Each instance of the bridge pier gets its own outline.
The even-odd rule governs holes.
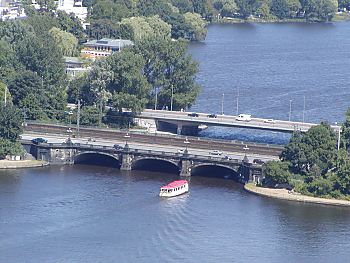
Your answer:
[[[128,154],[122,154],[121,160],[121,165],[120,170],[126,171],[130,171],[132,168],[132,163],[133,159],[131,155],[127,153]]]
[[[181,163],[180,176],[182,176],[186,177],[191,176],[191,161],[189,160],[182,160]]]

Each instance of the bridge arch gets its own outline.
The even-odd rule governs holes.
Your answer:
[[[132,170],[143,170],[161,172],[166,172],[175,174],[179,174],[179,164],[175,161],[161,158],[157,157],[141,157],[143,158],[139,158],[135,159],[132,165]]]
[[[199,164],[192,166],[191,171],[191,175],[194,176],[214,177],[223,178],[235,179],[236,180],[239,178],[238,167],[232,167],[228,165],[211,163],[201,163],[203,164]]]
[[[91,165],[106,166],[111,167],[120,168],[120,163],[119,158],[111,154],[101,152],[91,151],[85,151],[87,152],[82,152],[74,156],[74,164],[86,164]]]

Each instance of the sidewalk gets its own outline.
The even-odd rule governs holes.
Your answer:
[[[40,167],[48,165],[48,162],[35,160],[22,160],[18,161],[4,160],[0,160],[0,169],[12,169],[23,168],[27,168]]]

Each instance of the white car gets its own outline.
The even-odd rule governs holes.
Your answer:
[[[178,149],[177,151],[178,153],[182,153],[182,154],[186,151],[183,149]]]
[[[212,150],[214,151],[210,151],[209,154],[212,155],[222,155],[222,152],[218,150]]]
[[[272,123],[273,124],[277,122],[273,119],[265,119],[264,122],[267,123]]]
[[[243,148],[245,150],[249,150],[249,148],[246,144]]]

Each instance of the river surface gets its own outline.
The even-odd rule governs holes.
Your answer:
[[[249,194],[242,190],[242,186],[232,180],[195,176],[191,178],[189,194],[169,199],[158,198],[159,187],[177,178],[175,174],[140,171],[122,172],[117,169],[83,165],[69,166],[22,170],[0,171],[0,263],[67,263],[81,263],[114,262],[120,263],[189,262],[213,263],[246,262],[273,263],[278,262],[348,262],[350,254],[350,209],[295,203],[264,198]],[[305,121],[327,120],[331,122],[342,120],[350,98],[350,59],[350,23],[331,24],[251,24],[210,26],[206,42],[191,44],[190,51],[200,64],[199,81],[203,88],[193,111],[221,112],[221,95],[225,92],[224,109],[226,114],[235,113],[237,88],[240,88],[239,111],[261,117],[289,119],[289,101],[292,100],[292,120],[301,120],[303,107],[303,96],[306,97]],[[279,134],[257,133],[231,129],[209,128],[204,134],[228,138],[251,138],[264,141],[283,142]],[[212,175],[223,177],[222,171],[213,171]]]
[[[206,41],[201,43],[191,43],[189,50],[192,55],[199,63],[199,72],[197,80],[202,87],[200,95],[192,109],[194,111],[215,113],[222,114],[222,98],[224,93],[224,114],[237,114],[237,96],[239,104],[238,112],[251,114],[258,117],[288,120],[291,107],[291,120],[302,121],[304,112],[304,122],[314,122],[327,121],[331,123],[343,121],[345,112],[349,106],[350,96],[350,36],[350,23],[342,23],[308,24],[299,23],[291,24],[256,24],[210,25]],[[232,139],[250,140],[273,143],[286,143],[289,136],[268,132],[223,128],[208,128],[202,135]],[[305,112],[304,109],[304,96],[305,98]]]
[[[8,263],[95,262],[189,262],[267,262],[348,262],[350,251],[349,235],[350,231],[350,209],[293,203],[263,198],[244,192],[239,184],[229,180],[199,177],[191,177],[190,193],[176,198],[162,199],[158,197],[159,187],[178,177],[175,175],[141,171],[122,173],[117,169],[77,165],[70,166],[0,172],[0,262]]]

